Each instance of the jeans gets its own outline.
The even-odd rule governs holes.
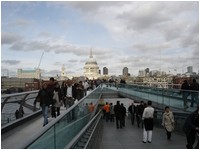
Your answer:
[[[48,106],[42,105],[44,106],[40,106],[42,107],[42,112],[44,120],[43,126],[46,126],[44,125],[48,124]]]
[[[187,108],[188,106],[187,101],[187,97],[188,99],[189,93],[188,92],[184,92],[183,91],[182,96],[184,103],[184,108]]]
[[[191,95],[191,106],[192,108],[195,102],[198,106],[199,102],[199,93],[197,92],[192,92]]]

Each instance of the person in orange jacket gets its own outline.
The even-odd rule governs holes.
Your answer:
[[[106,104],[104,106],[105,113],[106,119],[106,123],[109,119],[110,115],[110,106],[107,101]]]

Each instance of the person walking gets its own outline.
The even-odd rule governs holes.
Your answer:
[[[15,112],[15,115],[16,119],[19,119],[19,112],[18,108]]]
[[[83,98],[84,96],[84,87],[82,81],[80,81],[77,86],[76,88],[77,96],[78,101],[79,100]]]
[[[84,88],[84,96],[88,95],[87,94],[87,91],[89,87],[89,85],[86,79],[83,84]]]
[[[47,86],[47,91],[50,97],[50,101],[52,105],[51,108],[51,114],[52,118],[55,117],[56,117],[55,114],[55,105],[54,107],[55,101],[53,99],[54,91],[55,87],[55,83],[56,83],[53,77],[51,77]]]
[[[144,124],[143,137],[143,143],[146,143],[148,139],[148,143],[151,143],[152,141],[152,134],[153,126],[153,122],[154,108],[150,105],[152,105],[152,101],[148,101],[147,103],[147,107],[145,108],[143,113],[142,118],[144,120]]]
[[[196,139],[197,139],[196,135],[197,136],[199,132],[199,108],[197,108],[194,112],[189,115],[186,120],[183,127],[183,131],[185,132],[187,139],[187,143],[186,148],[189,149],[193,149],[193,145],[194,145]],[[196,146],[197,147],[199,147],[198,142]]]
[[[107,101],[105,105],[104,106],[105,113],[106,121],[107,123],[110,117],[110,106]]]
[[[185,111],[188,107],[189,108],[187,101],[187,99],[189,95],[189,85],[187,81],[188,80],[184,80],[184,81],[181,87],[181,91],[184,104],[184,109]]]
[[[51,102],[51,96],[50,96],[48,91],[47,88],[47,84],[45,83],[43,83],[42,88],[38,93],[37,97],[35,98],[38,100],[34,102],[34,105],[36,105],[36,102],[40,102],[40,106],[42,109],[43,119],[44,117],[43,126],[44,126],[48,124],[48,112],[49,106]]]
[[[93,112],[95,108],[94,104],[91,102],[89,105],[89,112]]]
[[[110,103],[110,121],[113,122],[114,122],[114,108],[113,103]]]
[[[66,109],[67,109],[73,105],[74,103],[75,98],[76,96],[75,97],[76,91],[76,87],[74,86],[72,86],[73,81],[72,80],[68,80],[67,83],[66,90],[65,94],[66,92],[66,98],[65,96],[66,101],[64,102],[66,102],[65,106],[66,104]]]
[[[55,100],[55,102],[54,106],[56,111],[54,115],[55,117],[60,115],[61,100],[62,98],[61,91],[60,87],[58,83],[57,82],[55,87],[53,99]]]
[[[196,79],[193,79],[193,81],[191,85],[190,84],[191,96],[191,103],[190,107],[194,107],[193,106],[195,102],[198,106],[199,104],[199,85],[196,81]]]
[[[119,125],[121,129],[122,127],[122,108],[120,104],[120,101],[117,101],[117,103],[114,107],[114,109],[116,120],[116,124],[117,130],[119,127]]]
[[[165,112],[163,113],[162,122],[162,126],[165,128],[166,132],[168,141],[169,140],[171,139],[171,134],[174,129],[174,117],[172,111],[170,111],[170,109],[167,105],[165,108]]]
[[[133,126],[134,124],[135,116],[136,110],[136,106],[134,105],[134,101],[128,108],[128,110],[131,116],[131,122]]]
[[[66,106],[66,98],[67,86],[65,82],[66,81],[63,81],[61,86],[62,100],[62,101],[64,105],[65,108]]]
[[[141,105],[137,105],[136,110],[136,118],[138,127],[140,128],[140,123],[143,129],[143,125],[142,116],[145,108],[144,101],[141,101],[140,104]]]
[[[122,115],[122,126],[125,127],[125,122],[126,112],[126,108],[125,108],[123,103],[121,103]]]

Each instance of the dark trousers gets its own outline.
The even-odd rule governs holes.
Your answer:
[[[191,106],[192,108],[195,102],[198,106],[199,93],[195,92],[197,93],[192,92],[191,95]]]
[[[113,122],[114,122],[114,114],[110,114],[110,121]]]
[[[51,115],[53,119],[55,117],[56,119],[56,107],[55,106],[51,106]]]
[[[122,128],[122,118],[120,117],[116,117],[116,125],[118,129],[119,127],[119,122],[120,124],[120,128]]]
[[[57,116],[61,115],[60,114],[60,107],[56,107]]]
[[[134,125],[135,115],[136,114],[131,114],[131,121],[132,125]]]
[[[187,146],[186,144],[187,149],[193,149],[193,146],[195,142],[196,136],[196,132],[195,131],[191,131],[187,136]]]
[[[109,120],[110,116],[110,112],[106,112],[105,116],[106,114],[106,122]]]
[[[171,139],[171,132],[167,131],[167,129],[164,130],[166,130],[167,138],[167,139]]]

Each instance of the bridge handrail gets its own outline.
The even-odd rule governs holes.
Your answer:
[[[38,93],[39,91],[40,90],[36,90],[34,91],[30,91],[18,93],[10,94],[1,95],[1,99],[2,98],[14,97],[23,95],[30,94]]]
[[[84,97],[76,103],[66,110],[63,114],[59,115],[59,116],[49,123],[44,127],[43,128],[38,134],[33,137],[28,141],[20,148],[24,149],[22,148],[27,148],[32,144],[43,135],[50,129],[58,122],[62,119],[70,112],[81,103],[87,98],[91,95],[93,95],[91,94],[99,89],[101,88],[99,87],[98,87],[95,89],[90,93],[86,96]],[[102,95],[100,95],[98,99],[100,99],[100,96]]]
[[[75,146],[74,145],[80,138],[90,126],[96,118],[100,115],[101,111],[99,111],[87,124],[73,139],[72,140],[65,148],[65,149],[69,149],[73,147],[71,146]]]

